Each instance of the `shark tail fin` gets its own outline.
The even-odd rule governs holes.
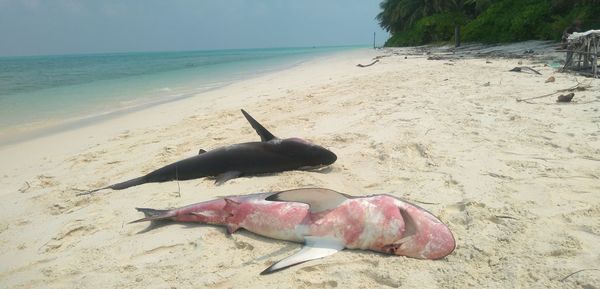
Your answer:
[[[139,185],[146,183],[146,181],[144,177],[140,177],[136,178],[109,186],[108,188],[115,190],[120,190]]]
[[[170,210],[160,210],[148,208],[136,208],[136,210],[141,212],[144,213],[145,217],[131,222],[129,223],[134,223],[150,221],[154,223],[154,222],[159,221],[163,221],[169,219],[174,216],[174,213]]]
[[[145,178],[143,177],[139,177],[130,180],[115,184],[97,189],[95,189],[83,192],[77,194],[77,196],[88,195],[104,189],[122,190],[131,187],[143,184],[147,182]]]

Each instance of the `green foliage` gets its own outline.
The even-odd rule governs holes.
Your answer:
[[[475,19],[466,25],[464,31],[464,39],[468,41],[497,42],[520,41],[534,38],[547,28],[544,22],[550,15],[550,3],[546,0],[507,0],[494,3],[485,11]]]
[[[466,19],[474,16],[480,11],[489,5],[494,0],[384,0],[379,4],[382,11],[375,17],[379,22],[381,27],[394,34],[398,32],[404,32],[411,29],[420,19],[438,14],[449,14],[460,15],[460,19]]]
[[[449,0],[443,1],[437,0],[384,0],[381,5],[383,11],[378,15],[381,25],[392,33],[392,37],[387,41],[386,46],[396,46],[419,45],[433,42],[448,41],[452,39],[455,24],[460,24],[463,28],[463,37],[465,41],[488,42],[503,42],[520,41],[532,39],[549,40],[560,40],[563,31],[576,20],[582,21],[582,30],[595,29],[600,29],[600,0]],[[383,17],[394,15],[397,17]]]
[[[464,39],[468,41],[489,42],[503,42],[520,41],[532,39],[547,40],[560,40],[564,30],[576,20],[582,21],[584,27],[592,28],[595,16],[599,19],[600,11],[598,5],[569,2],[553,3],[553,1],[543,0],[505,0],[496,2],[474,20],[467,24],[464,30]]]
[[[406,31],[416,24],[417,21],[423,18],[434,14],[441,10],[441,4],[448,0],[384,0],[380,3],[380,7],[383,11],[376,16],[376,18],[379,22],[381,27],[389,31],[393,34],[400,32]]]
[[[457,16],[449,13],[437,14],[422,18],[415,23],[409,30],[397,33],[396,33],[386,42],[385,46],[412,46],[435,42],[448,41],[453,35],[454,27],[457,20]]]

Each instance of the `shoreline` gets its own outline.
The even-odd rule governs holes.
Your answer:
[[[226,84],[200,93],[194,93],[176,100],[170,100],[154,105],[134,107],[130,110],[118,111],[114,114],[101,115],[97,118],[93,117],[88,123],[85,118],[76,120],[56,129],[45,132],[14,141],[0,142],[0,154],[9,163],[24,161],[28,163],[35,163],[54,156],[62,156],[74,150],[78,151],[93,145],[97,142],[108,141],[118,135],[136,129],[150,129],[154,127],[165,127],[182,121],[182,115],[192,116],[194,111],[208,112],[213,104],[227,101],[243,103],[246,96],[252,102],[260,101],[260,96],[246,94],[238,87],[250,85],[255,82],[260,82],[264,83],[264,79],[274,77],[279,73],[292,74],[306,66],[320,62],[326,59],[347,58],[357,54],[368,53],[369,49],[355,49],[326,55],[314,56],[286,68],[253,75]],[[175,115],[165,115],[164,112],[177,111],[184,113]],[[19,152],[27,149],[32,153],[24,155]],[[35,149],[40,144],[45,144],[42,150]],[[65,142],[66,139],[78,140],[75,142]],[[269,97],[262,100],[267,101]],[[242,121],[241,125],[246,125]]]
[[[86,108],[82,112],[72,111],[65,111],[60,115],[43,119],[34,119],[21,124],[14,124],[0,128],[0,147],[25,141],[80,127],[86,126],[118,116],[155,106],[183,99],[205,93],[212,90],[221,88],[234,83],[254,78],[279,71],[289,69],[316,58],[325,57],[330,54],[361,49],[356,47],[343,47],[343,51],[332,52],[327,50],[308,55],[292,55],[285,59],[274,60],[277,56],[266,60],[265,64],[249,69],[244,67],[241,72],[232,71],[218,79],[213,79],[205,83],[201,87],[189,88],[185,90],[172,92],[162,91],[164,88],[159,89],[162,93],[153,92],[151,96],[150,91],[144,96],[123,100],[119,100],[111,105],[103,102],[102,108]],[[254,59],[239,61],[243,65],[248,62],[258,61]],[[190,83],[193,87],[199,80]],[[153,75],[147,75],[143,77],[152,77]],[[92,54],[91,56],[104,54]],[[333,47],[325,49],[333,49]]]
[[[91,125],[1,147],[0,188],[0,281],[10,288],[199,288],[298,288],[305,287],[350,288],[360,284],[367,288],[533,288],[573,288],[600,285],[599,272],[589,270],[565,277],[600,261],[600,204],[598,167],[600,140],[598,111],[600,107],[600,80],[591,80],[589,89],[577,92],[572,104],[556,104],[554,97],[540,98],[527,104],[516,99],[542,95],[573,86],[583,78],[557,72],[533,59],[463,58],[428,60],[428,54],[408,49],[364,50],[338,53],[186,98],[122,115]],[[422,206],[449,226],[458,244],[454,252],[443,260],[426,261],[350,249],[267,276],[258,275],[264,268],[300,249],[300,244],[264,238],[242,230],[228,236],[223,228],[203,225],[167,225],[141,234],[147,224],[125,224],[141,217],[134,207],[164,208],[177,207],[223,196],[306,187],[325,187],[352,195],[387,193]],[[103,191],[87,197],[74,197],[77,192],[132,178],[174,161],[229,144],[259,140],[239,111],[242,107],[278,137],[302,137],[332,150],[339,158],[328,170],[316,172],[295,171],[269,175],[240,177],[218,187],[209,179],[147,184],[120,191]],[[517,65],[532,66],[543,75],[508,72]],[[355,65],[371,63],[374,56],[381,61],[362,69]],[[544,82],[550,76],[556,77],[553,83]]]
[[[0,149],[4,146],[15,145],[23,142],[32,141],[40,138],[47,137],[60,133],[83,128],[99,124],[106,121],[133,113],[143,111],[150,108],[170,103],[179,101],[220,88],[225,87],[231,83],[227,83],[213,88],[206,89],[205,91],[174,96],[161,100],[154,100],[133,105],[121,107],[114,110],[100,112],[78,117],[72,117],[54,121],[54,123],[44,126],[40,125],[36,126],[31,124],[32,128],[23,129],[17,128],[12,129],[13,132],[6,132],[0,139]]]

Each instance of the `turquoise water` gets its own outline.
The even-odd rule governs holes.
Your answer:
[[[354,47],[328,47],[326,48],[288,48],[171,52],[133,53],[18,57],[0,57],[0,132],[17,128],[38,127],[68,119],[72,119],[155,103],[160,103],[188,96],[259,74],[290,67],[313,57],[349,49]]]

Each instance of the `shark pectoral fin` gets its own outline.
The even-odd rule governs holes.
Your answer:
[[[276,138],[273,134],[272,134],[244,110],[242,109],[241,111],[247,120],[255,130],[260,137],[261,137],[261,141],[266,142]]]
[[[197,154],[202,154],[207,152],[207,151],[203,149],[199,149],[199,153]]]
[[[274,194],[266,198],[266,200],[271,201],[297,202],[309,204],[311,213],[326,211],[338,207],[340,204],[349,199],[349,196],[332,190],[319,188],[309,188],[305,189],[296,189],[284,191]]]
[[[299,252],[280,261],[274,264],[260,273],[262,275],[268,274],[308,261],[325,257],[344,249],[344,244],[339,240],[328,237],[323,237],[305,236],[305,245]]]
[[[239,226],[234,224],[227,224],[226,227],[227,233],[230,235],[236,232],[239,228]]]
[[[239,177],[242,173],[239,171],[227,171],[229,172],[222,173],[217,176],[215,182],[216,185],[220,185],[228,181],[229,180]]]

